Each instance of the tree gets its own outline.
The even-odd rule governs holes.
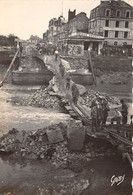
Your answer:
[[[15,46],[15,39],[18,38],[18,37],[13,34],[9,34],[8,39],[10,46]]]
[[[0,35],[0,46],[9,46],[10,45],[7,37],[2,35]]]

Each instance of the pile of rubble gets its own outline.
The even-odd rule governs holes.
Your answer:
[[[56,146],[55,143],[58,142],[64,141],[65,132],[63,136],[63,132],[62,128],[66,129],[65,128],[65,125],[62,123],[57,124],[59,125],[52,125],[43,129],[39,129],[35,131],[25,132],[27,131],[19,131],[15,129],[14,128],[7,133],[7,134],[0,138],[0,152],[5,153],[13,153],[17,156],[25,158],[38,159],[51,158],[51,156],[55,150]],[[57,133],[57,137],[56,135]]]
[[[49,160],[57,167],[68,167],[74,169],[78,169],[77,168],[80,164],[80,167],[87,165],[88,162],[93,158],[100,157],[100,158],[105,156],[106,155],[111,154],[112,151],[107,149],[107,145],[104,147],[103,141],[100,147],[94,140],[90,140],[85,143],[85,137],[83,140],[83,147],[79,150],[80,141],[75,140],[76,143],[77,141],[77,150],[71,150],[70,144],[73,144],[72,141],[77,135],[78,134],[80,140],[80,138],[82,133],[81,128],[83,128],[83,126],[81,126],[81,122],[76,123],[74,120],[70,120],[69,124],[60,123],[56,125],[52,125],[43,129],[41,129],[34,131],[27,132],[25,131],[19,131],[15,129],[13,129],[7,133],[7,134],[0,138],[0,153],[13,154],[14,157],[16,157],[35,160],[38,159],[45,160]],[[73,131],[73,127],[72,129],[71,126],[75,126],[80,128],[78,133],[78,129]],[[70,127],[71,128],[71,133],[68,138],[68,132]],[[88,128],[90,127],[86,127],[84,128]],[[69,141],[71,140],[72,142]],[[106,153],[104,152],[107,151]]]
[[[60,108],[60,104],[61,102],[60,98],[56,96],[52,96],[48,93],[49,92],[43,89],[40,89],[38,90],[27,98],[21,98],[21,97],[16,100],[15,98],[12,98],[11,102],[17,105],[30,106],[42,107],[47,108]]]
[[[44,89],[39,89],[34,93],[30,95],[30,96],[26,98],[27,97],[12,97],[12,99],[7,101],[11,101],[13,104],[17,105],[30,106],[41,107],[48,108],[59,109],[62,105],[62,101],[60,97],[59,96],[51,95],[50,95],[48,91]],[[93,91],[94,90],[85,90],[83,94],[81,92],[81,96],[82,100],[81,102],[82,104],[88,106],[86,107],[90,107],[91,104],[94,99],[99,96],[103,96],[110,104],[114,104],[119,105],[120,103],[119,99],[115,97],[105,93]]]
[[[86,107],[90,107],[92,103],[92,101],[96,99],[97,97],[101,96],[103,97],[107,100],[110,105],[115,104],[115,105],[119,105],[120,103],[120,101],[117,97],[111,96],[108,94],[100,92],[98,92],[91,90],[89,90],[81,96],[82,98],[82,104],[88,106]]]

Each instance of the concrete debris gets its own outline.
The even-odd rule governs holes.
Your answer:
[[[83,148],[85,137],[85,128],[83,127],[78,128],[76,127],[72,128],[70,127],[67,132],[68,142],[68,147],[70,150],[74,150],[78,151],[76,150],[81,150]]]
[[[52,93],[52,96],[47,90],[43,89],[40,89],[38,90],[27,98],[23,98],[19,97],[16,98],[14,97],[9,100],[10,101],[14,104],[16,105],[31,106],[40,107],[49,108],[58,109],[62,107],[62,102],[61,98],[60,98],[56,96]],[[96,91],[90,90],[90,89],[86,91],[85,88],[79,85],[77,86],[80,88],[81,102],[82,105],[86,105],[89,108],[92,103],[92,102],[95,98],[99,96],[103,96],[109,103],[109,104],[113,105],[111,104],[119,105],[120,103],[119,99],[115,97],[109,95],[109,94],[98,92],[94,92]],[[65,103],[67,103],[67,100],[65,100]]]
[[[62,129],[58,129],[56,130],[52,131],[54,130],[46,130],[46,133],[48,137],[49,142],[52,144],[53,143],[57,143],[61,141],[63,141],[63,136],[61,130]]]
[[[81,101],[82,105],[87,105],[85,106],[90,107],[93,101],[99,96],[103,96],[108,102],[108,103],[112,105],[113,104],[119,105],[120,103],[120,101],[117,97],[111,96],[108,94],[100,92],[97,92],[89,89],[88,91],[81,96],[82,98],[82,103]]]
[[[7,133],[7,134],[0,138],[0,153],[13,153],[14,157],[36,160],[37,159],[42,159],[49,160],[57,167],[61,167],[65,168],[67,167],[77,170],[77,166],[78,168],[80,163],[82,169],[83,165],[87,165],[89,161],[93,158],[99,157],[101,158],[107,155],[112,155],[112,150],[111,145],[106,143],[100,142],[93,138],[89,139],[85,136],[85,132],[88,127],[83,127],[81,121],[75,121],[71,119],[67,124],[61,123],[33,131],[27,132],[23,130],[21,132],[15,129],[13,129]],[[78,133],[78,137],[77,139],[76,130]],[[116,154],[116,151],[113,153]],[[73,142],[75,142],[73,146]],[[57,134],[57,136],[54,135]],[[71,128],[71,133],[70,131]],[[76,134],[76,139],[75,137]]]
[[[45,90],[45,89],[42,89],[38,90],[27,98],[21,98],[21,97],[17,99],[13,99],[11,100],[14,104],[26,106],[34,106],[38,107],[51,108],[60,108],[60,102],[61,102],[59,98],[57,96],[49,95],[48,91]]]

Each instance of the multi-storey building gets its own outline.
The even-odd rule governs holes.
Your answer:
[[[133,7],[121,0],[104,0],[106,1],[101,1],[100,5],[95,8],[92,11],[91,9],[90,17],[88,25],[88,32],[97,35],[101,35],[105,37],[104,42],[105,45],[125,45],[132,46],[133,34]]]
[[[88,34],[88,18],[86,15],[86,13],[82,12],[76,15],[76,10],[72,11],[69,10],[68,15],[68,21],[67,23],[56,19],[55,18],[49,21],[49,29],[45,34],[44,32],[43,37],[46,41],[47,38],[47,42],[51,42],[56,45],[58,45],[59,50],[65,55],[73,55],[80,56],[84,55],[84,50],[88,50],[89,47],[94,50],[98,52],[99,54],[100,50],[104,37],[90,34]]]
[[[58,39],[58,35],[60,31],[61,26],[66,23],[65,18],[64,20],[63,16],[59,16],[61,17],[51,19],[49,22],[49,26],[48,30],[44,33],[43,34],[43,39],[47,42],[52,42],[53,44],[57,44]]]

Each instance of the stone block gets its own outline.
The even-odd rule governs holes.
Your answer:
[[[48,139],[50,143],[56,143],[60,142],[64,140],[61,129],[56,129],[58,130],[46,130],[46,132]]]
[[[23,142],[23,137],[24,139],[23,135],[23,132],[19,131],[21,132],[18,132],[16,136],[16,140],[20,141],[18,142]]]
[[[67,132],[68,142],[68,148],[71,150],[78,151],[82,149],[84,144],[85,136],[85,128],[83,127],[74,127],[72,128],[70,127]]]

